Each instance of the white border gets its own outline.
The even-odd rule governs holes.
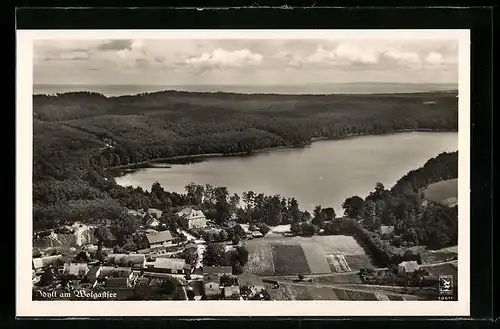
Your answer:
[[[470,260],[469,214],[470,142],[470,34],[468,30],[227,30],[32,30],[18,30],[17,34],[16,157],[16,274],[16,316],[181,316],[204,317],[227,316],[470,316],[470,280],[469,276]],[[458,261],[459,301],[408,301],[402,302],[386,301],[382,302],[354,301],[207,301],[200,302],[186,301],[130,301],[126,302],[104,301],[89,302],[65,301],[32,301],[31,286],[32,210],[32,107],[33,81],[33,40],[38,39],[139,39],[334,39],[453,39],[459,41],[459,225]]]

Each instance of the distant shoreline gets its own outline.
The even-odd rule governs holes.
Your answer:
[[[134,97],[146,94],[171,93],[214,94],[219,94],[242,95],[248,96],[252,95],[271,96],[313,96],[356,95],[380,95],[444,93],[458,92],[458,86],[450,83],[439,84],[425,83],[404,83],[400,84],[396,83],[328,83],[324,84],[288,85],[279,86],[225,85],[194,85],[190,86],[160,85],[68,85],[46,84],[34,84],[33,96],[50,96],[88,92],[102,95],[107,98]],[[328,86],[333,86],[354,87],[353,91],[348,91],[341,88],[337,91],[333,90],[327,91]],[[369,86],[386,86],[389,90],[369,91]],[[319,87],[316,92],[297,92],[296,88],[307,89]],[[49,92],[35,92],[36,89],[52,89],[55,91]],[[271,91],[276,87],[283,89],[276,92]],[[404,86],[408,87],[400,90],[395,86]],[[287,88],[294,91],[282,92]],[[254,91],[243,91],[245,88]],[[361,89],[356,91],[356,86]],[[134,92],[130,89],[138,89]],[[394,88],[389,88],[389,86],[394,86]],[[106,88],[109,92],[105,92]],[[115,92],[120,90],[123,92]],[[416,88],[419,86],[423,88]]]
[[[159,163],[157,162],[165,163],[169,161],[186,160],[190,160],[212,158],[242,156],[247,156],[262,153],[273,151],[307,147],[316,141],[336,140],[345,139],[354,137],[387,135],[412,132],[458,132],[455,130],[444,130],[422,129],[402,129],[378,134],[370,133],[348,134],[350,135],[331,137],[316,137],[312,138],[306,143],[293,145],[272,147],[252,150],[248,152],[222,153],[212,153],[188,155],[158,158],[125,165],[116,166],[107,168],[108,171],[128,169],[156,168],[152,166],[144,166],[153,163]],[[121,176],[126,173],[120,173],[120,175],[114,175],[117,176]],[[168,166],[164,167],[168,169]]]

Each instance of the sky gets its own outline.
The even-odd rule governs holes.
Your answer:
[[[151,85],[287,85],[291,84],[377,82],[390,83],[458,83],[458,40],[386,39],[327,40],[305,39],[236,39],[198,39],[169,39],[161,40],[155,39],[69,40],[34,40],[34,84]]]

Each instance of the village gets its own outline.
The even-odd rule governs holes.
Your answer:
[[[257,275],[239,270],[235,274],[232,266],[203,265],[206,242],[203,238],[194,236],[187,231],[179,228],[174,233],[170,230],[158,230],[162,211],[155,209],[145,210],[129,210],[130,215],[147,218],[146,224],[141,231],[148,247],[134,252],[119,253],[96,251],[95,245],[90,244],[81,246],[81,250],[72,249],[72,256],[60,255],[41,255],[33,258],[33,300],[61,299],[78,300],[101,300],[105,299],[122,300],[269,300],[270,297],[261,278]],[[189,230],[205,233],[212,233],[221,230],[215,224],[207,219],[202,211],[187,207],[176,214],[187,221]],[[245,230],[245,239],[229,242],[225,249],[230,250],[236,246],[244,244],[244,240],[264,236],[257,230]]]

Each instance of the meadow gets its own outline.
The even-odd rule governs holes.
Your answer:
[[[340,273],[352,272],[371,265],[371,259],[353,237],[338,235],[333,235],[329,236],[297,237],[285,237],[273,236],[246,241],[246,245],[249,251],[249,260],[245,267],[246,271],[256,274],[266,276],[280,275],[317,274],[328,274],[333,272]]]
[[[424,194],[427,199],[431,201],[437,202],[442,204],[452,206],[456,204],[458,199],[458,179],[451,179],[434,183],[430,185],[425,189]]]

